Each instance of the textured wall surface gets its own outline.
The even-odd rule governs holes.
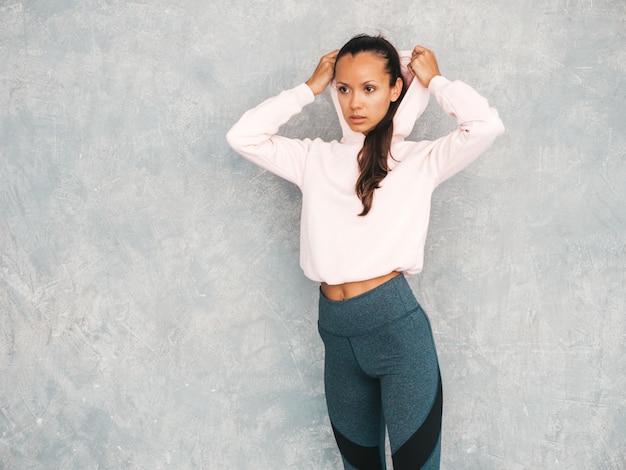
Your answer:
[[[436,191],[424,273],[409,282],[431,318],[440,355],[445,391],[443,469],[626,469],[626,164],[626,3],[622,0],[481,0],[243,1],[159,0],[139,2],[116,0],[3,0],[0,5],[0,469],[176,468],[181,469],[338,469],[339,458],[325,412],[322,376],[323,349],[316,330],[316,285],[303,276],[298,266],[299,194],[297,188],[253,166],[229,149],[223,135],[245,110],[277,92],[307,79],[321,56],[360,32],[382,32],[403,50],[420,43],[436,51],[444,75],[470,83],[498,108],[508,130],[482,158]],[[327,92],[283,128],[285,135],[337,138],[337,123]],[[432,102],[413,135],[417,140],[448,133],[453,124]]]

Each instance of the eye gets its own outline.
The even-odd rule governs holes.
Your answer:
[[[337,87],[338,92],[344,94],[348,92],[348,88],[345,86],[341,85]]]
[[[369,85],[365,87],[365,90],[369,93],[374,92],[376,90],[374,86]]]

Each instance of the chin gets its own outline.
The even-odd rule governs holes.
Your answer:
[[[364,124],[360,124],[362,125],[349,125],[350,129],[354,132],[363,133],[363,134],[367,134],[371,129],[370,127]]]

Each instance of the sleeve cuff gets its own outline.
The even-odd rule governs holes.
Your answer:
[[[436,94],[447,84],[450,82],[448,79],[440,75],[436,75],[438,76],[433,77],[430,82],[428,88],[431,94],[435,95]]]
[[[314,94],[310,87],[305,83],[300,84],[291,90],[296,94],[298,101],[301,106],[304,106],[313,102],[315,98]]]

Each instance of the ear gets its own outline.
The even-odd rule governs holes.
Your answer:
[[[398,77],[395,84],[391,89],[391,102],[393,102],[397,101],[400,96],[402,90],[403,82],[401,77]]]

